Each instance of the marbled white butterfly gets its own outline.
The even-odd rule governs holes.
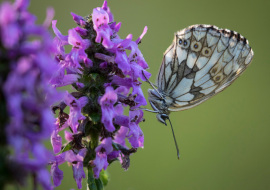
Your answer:
[[[248,43],[247,39],[238,33],[227,29],[220,29],[215,26],[209,25],[193,25],[182,30],[176,33],[172,44],[166,51],[164,55],[155,86],[148,81],[154,89],[149,89],[149,102],[154,110],[145,110],[157,113],[157,119],[166,125],[166,120],[171,111],[179,111],[191,108],[200,104],[216,94],[220,92],[230,85],[234,80],[240,76],[250,63],[253,57],[253,52]],[[178,157],[179,159],[179,150],[173,133],[174,138],[177,150]]]

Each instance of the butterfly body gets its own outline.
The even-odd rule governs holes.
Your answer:
[[[179,111],[191,108],[200,104],[223,90],[233,82],[247,67],[250,63],[253,57],[253,52],[249,45],[247,40],[243,36],[236,32],[225,29],[220,29],[215,26],[209,25],[193,25],[176,33],[172,44],[165,52],[156,82],[157,89],[148,89],[149,101],[152,107],[157,114],[157,118],[160,122],[164,123],[171,111]]]

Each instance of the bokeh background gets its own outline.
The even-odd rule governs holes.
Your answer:
[[[247,38],[255,54],[252,64],[241,77],[234,82],[229,88],[199,106],[186,111],[172,113],[170,117],[173,124],[182,157],[178,161],[170,128],[163,125],[156,120],[155,114],[145,113],[146,122],[141,124],[145,139],[145,147],[131,157],[131,165],[128,171],[124,171],[119,163],[112,164],[109,168],[110,181],[105,190],[147,190],[151,189],[160,190],[166,189],[177,190],[270,190],[270,184],[270,118],[269,111],[270,105],[269,101],[270,63],[270,44],[269,40],[270,0],[228,0],[224,1],[214,0],[138,0],[134,1],[120,0],[108,0],[108,4],[117,22],[123,22],[119,35],[123,38],[132,33],[135,39],[140,35],[145,25],[149,26],[148,31],[140,46],[142,52],[150,67],[149,71],[153,74],[151,79],[154,83],[162,59],[163,53],[172,42],[174,32],[193,24],[212,24],[222,28],[226,28],[237,31]],[[30,11],[38,16],[38,23],[42,23],[45,17],[45,9],[49,6],[53,6],[56,12],[55,17],[58,21],[57,26],[63,34],[67,34],[67,30],[76,26],[72,19],[70,12],[85,16],[91,13],[94,8],[102,5],[103,1],[99,0],[32,0]],[[72,168],[64,164],[64,180],[57,190],[77,188],[72,176]],[[147,98],[147,89],[151,87],[144,82],[143,89]],[[86,182],[84,181],[83,189],[86,189]]]

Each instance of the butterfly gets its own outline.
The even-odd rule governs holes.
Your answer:
[[[170,112],[185,110],[194,107],[198,105],[222,91],[232,83],[237,78],[238,78],[251,62],[254,54],[248,42],[248,40],[238,33],[227,29],[221,29],[212,25],[193,25],[179,31],[175,34],[173,42],[165,52],[163,59],[155,85],[148,81],[153,88],[148,90],[149,97],[148,100],[154,110],[145,110],[157,113],[156,118],[162,123],[166,125],[167,118],[171,124],[169,116]],[[174,134],[172,124],[171,126],[177,151],[178,158],[179,160],[179,149]]]

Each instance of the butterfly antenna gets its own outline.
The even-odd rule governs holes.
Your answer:
[[[169,117],[166,118],[169,120],[171,127],[174,140],[177,152],[178,160],[180,159],[180,155],[178,146],[175,136],[172,124],[169,118]]]
[[[143,70],[142,69],[142,74],[143,74],[146,80],[152,87],[160,96],[160,98],[162,98],[164,100],[163,96],[162,96],[153,84],[153,83],[149,81],[147,77],[145,75]]]

